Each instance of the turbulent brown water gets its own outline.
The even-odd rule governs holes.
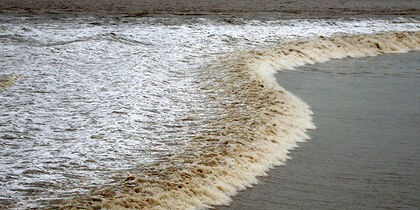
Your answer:
[[[391,30],[417,31],[420,23],[416,18],[364,19],[320,20],[226,19],[184,18],[135,18],[115,16],[104,19],[92,17],[63,17],[56,19],[36,16],[32,17],[5,17],[1,25],[2,75],[23,75],[1,92],[1,142],[3,147],[0,172],[4,178],[1,183],[2,205],[9,207],[38,207],[42,206],[128,208],[205,208],[213,205],[226,204],[237,191],[257,182],[256,177],[264,175],[273,166],[284,164],[290,150],[309,138],[305,132],[313,127],[309,106],[277,84],[273,75],[276,69],[290,70],[298,66],[326,61],[332,58],[370,56],[386,53],[406,52],[420,49],[420,32],[375,32]],[[368,31],[374,34],[357,34]]]
[[[147,166],[141,170],[126,178],[116,186],[100,190],[93,193],[96,198],[77,200],[75,204],[70,204],[66,207],[82,205],[110,208],[173,208],[174,206],[182,208],[203,208],[212,205],[224,204],[230,200],[227,196],[235,194],[237,190],[256,183],[255,177],[263,175],[272,166],[283,164],[288,159],[288,151],[296,146],[296,142],[308,139],[305,133],[306,129],[314,128],[311,122],[311,112],[305,104],[281,88],[274,82],[271,74],[274,69],[292,69],[297,66],[325,61],[332,58],[371,56],[383,53],[397,53],[420,49],[420,32],[410,33],[385,33],[369,35],[344,35],[331,38],[322,38],[318,40],[302,41],[283,44],[279,47],[265,51],[245,53],[244,58],[240,55],[224,62],[231,62],[230,68],[218,69],[222,74],[225,83],[234,85],[219,88],[237,100],[221,108],[226,111],[226,115],[211,123],[212,132],[199,134],[184,150],[189,152],[172,156],[170,161]],[[217,79],[217,74],[212,75]],[[215,94],[215,98],[221,98]]]

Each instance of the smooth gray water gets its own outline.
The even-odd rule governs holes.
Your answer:
[[[342,59],[300,68],[295,71],[280,72],[277,76],[279,84],[300,97],[313,107],[315,124],[319,128],[310,132],[312,140],[293,151],[292,158],[285,166],[277,168],[269,172],[267,177],[261,178],[261,183],[233,197],[233,203],[228,207],[221,207],[217,209],[297,209],[318,208],[322,209],[389,208],[419,208],[420,202],[420,52],[413,52],[405,54],[383,55],[376,57]]]

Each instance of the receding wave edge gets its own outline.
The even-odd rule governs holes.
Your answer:
[[[212,71],[220,84],[206,85],[203,89],[219,89],[221,93],[235,98],[234,102],[222,104],[225,114],[214,121],[211,128],[196,135],[193,139],[181,152],[168,155],[167,160],[144,166],[137,171],[125,176],[117,182],[101,188],[84,197],[76,198],[64,202],[57,208],[110,208],[114,209],[127,208],[162,209],[199,209],[229,203],[232,196],[240,190],[258,182],[256,177],[266,175],[267,171],[274,166],[282,165],[289,157],[289,151],[297,146],[297,142],[301,142],[310,138],[305,131],[316,128],[312,121],[312,112],[309,106],[277,84],[274,75],[277,70],[291,70],[296,67],[337,58],[371,56],[386,53],[397,53],[420,50],[420,32],[381,32],[383,33],[350,35],[343,34],[328,38],[324,37],[308,40],[283,43],[270,49],[236,53],[227,57],[214,66]],[[209,98],[209,100],[220,100],[220,98]]]

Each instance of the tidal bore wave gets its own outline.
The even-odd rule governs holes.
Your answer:
[[[315,128],[312,119],[312,113],[309,106],[277,84],[274,77],[275,70],[290,70],[296,67],[337,58],[371,56],[386,53],[399,53],[414,50],[420,50],[420,32],[383,32],[385,33],[354,35],[340,35],[329,38],[320,37],[316,39],[283,43],[275,47],[258,51],[239,52],[225,58],[218,64],[203,67],[203,77],[208,81],[200,84],[202,90],[216,93],[205,99],[220,104],[222,114],[206,124],[206,128],[194,133],[193,140],[181,150],[166,157],[150,165],[144,165],[122,177],[116,182],[100,188],[83,198],[75,198],[62,204],[59,208],[83,207],[88,208],[133,208],[156,209],[188,209],[205,208],[215,205],[230,203],[230,197],[240,190],[257,183],[256,177],[265,175],[272,166],[283,165],[288,158],[289,151],[297,146],[297,142],[301,142],[309,139],[306,130]],[[232,102],[222,102],[225,97],[235,98]],[[198,120],[193,117],[182,120]]]

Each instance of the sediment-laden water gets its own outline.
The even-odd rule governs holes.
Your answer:
[[[314,127],[309,106],[276,84],[273,71],[349,56],[369,56],[385,53],[405,52],[419,49],[420,39],[419,32],[377,32],[384,31],[419,31],[420,19],[413,17],[399,18],[285,19],[269,17],[265,18],[197,17],[150,17],[138,18],[119,16],[68,16],[2,16],[0,24],[0,67],[3,85],[0,94],[0,142],[2,146],[0,164],[1,183],[0,188],[1,206],[19,208],[60,206],[65,207],[83,206],[96,207],[199,208],[228,203],[232,194],[257,182],[256,176],[264,175],[269,168],[287,161],[289,151],[299,142],[309,138],[305,132]],[[360,33],[375,33],[370,35],[353,35]]]

